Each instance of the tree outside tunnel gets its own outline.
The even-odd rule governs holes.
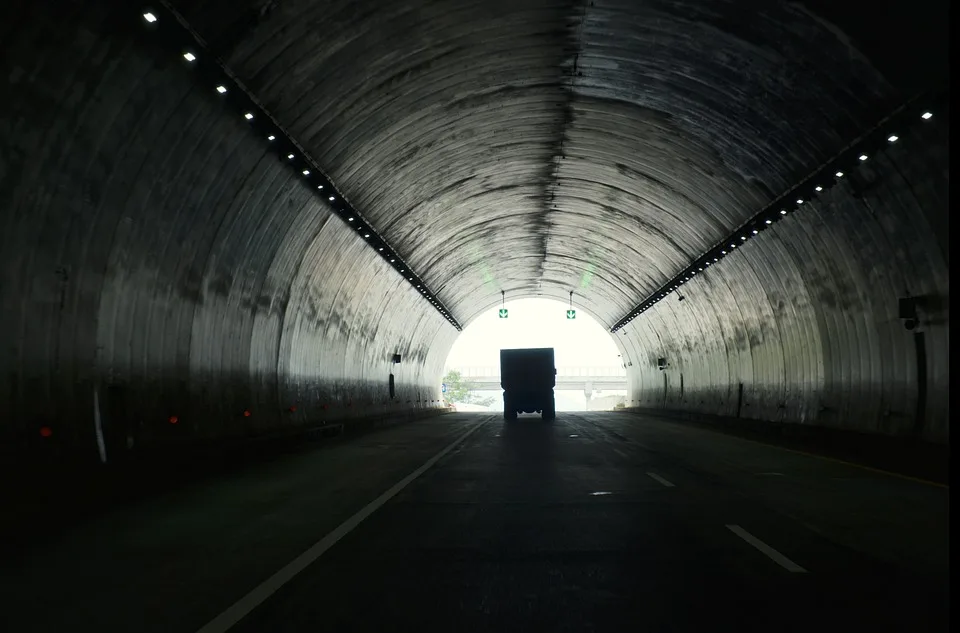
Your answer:
[[[489,406],[495,403],[495,398],[491,397],[482,397],[475,392],[476,384],[464,379],[460,372],[454,369],[449,369],[443,379],[443,383],[445,387],[444,395],[446,400],[452,403],[473,404],[481,406]]]

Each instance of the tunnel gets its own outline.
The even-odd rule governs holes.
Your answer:
[[[4,376],[0,384],[0,443],[11,517],[29,535],[68,530],[80,504],[97,516],[117,502],[112,486],[161,488],[170,480],[194,481],[204,464],[231,462],[241,478],[259,454],[304,443],[349,443],[457,418],[440,393],[445,359],[463,327],[508,299],[537,297],[569,302],[608,329],[620,352],[629,388],[624,410],[609,414],[605,437],[662,428],[708,427],[773,442],[796,441],[812,453],[833,448],[835,457],[944,484],[949,461],[949,73],[947,0],[887,0],[867,5],[809,0],[410,0],[152,0],[148,2],[9,0],[0,9],[3,96],[0,102],[0,286]],[[547,460],[523,427],[499,433]],[[568,429],[556,437],[580,439],[590,433]]]

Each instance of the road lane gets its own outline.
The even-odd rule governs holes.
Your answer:
[[[749,488],[733,485],[664,451],[670,433],[643,438],[656,440],[657,450],[651,452],[646,441],[634,441],[636,428],[610,417],[563,414],[551,425],[532,418],[490,425],[469,439],[462,450],[406,489],[337,546],[233,629],[238,632],[315,630],[318,626],[364,630],[551,631],[694,631],[727,629],[742,631],[870,630],[877,631],[938,630],[944,602],[931,580],[843,546],[751,497]],[[647,473],[663,474],[676,484],[669,489]]]
[[[61,633],[76,631],[106,633],[166,633],[197,630],[404,477],[414,471],[469,427],[492,416],[450,414],[387,428],[345,441],[318,444],[318,448],[264,462],[241,472],[198,482],[194,486],[135,504],[88,521],[57,540],[0,565],[0,632]]]

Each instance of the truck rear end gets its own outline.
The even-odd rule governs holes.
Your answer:
[[[516,419],[519,413],[541,413],[543,420],[551,420],[555,418],[555,403],[554,390],[556,378],[554,348],[528,348],[524,349],[500,349],[501,386],[504,390],[504,418],[508,420]]]

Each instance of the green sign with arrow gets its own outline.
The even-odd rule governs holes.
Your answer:
[[[508,318],[508,309],[502,308],[500,309],[499,310],[499,318],[503,319]]]
[[[568,309],[566,312],[566,318],[571,320],[576,318],[576,310],[572,309]]]

